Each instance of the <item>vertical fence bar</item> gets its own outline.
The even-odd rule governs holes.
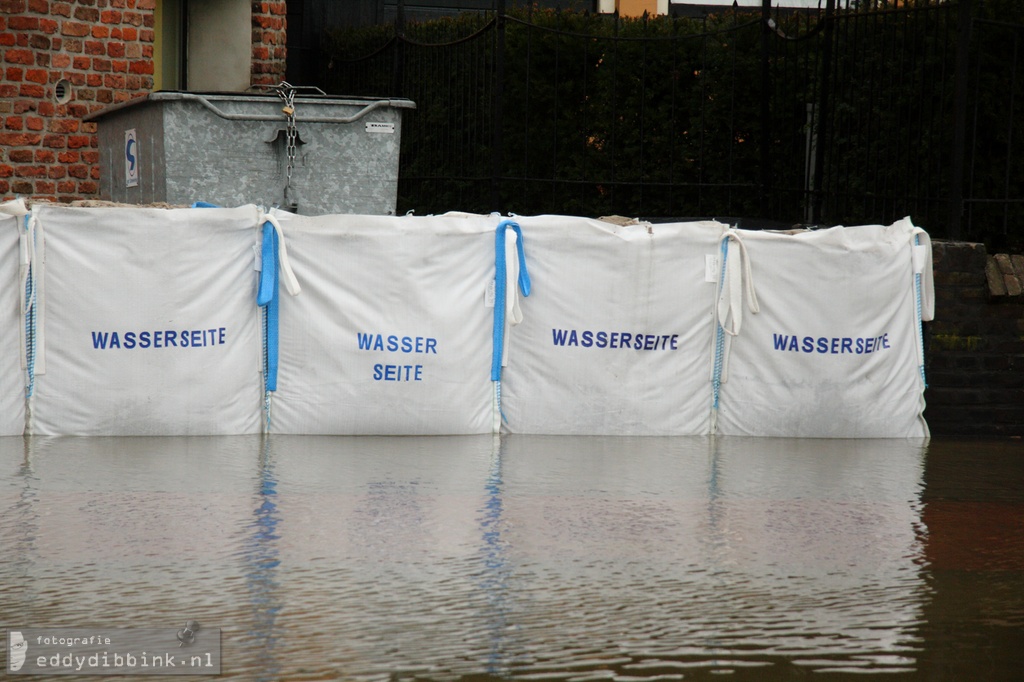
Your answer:
[[[647,71],[648,49],[650,42],[648,38],[649,16],[646,10],[642,17],[642,38],[641,45],[642,51],[640,84],[639,89],[639,149],[637,175],[637,192],[633,195],[637,197],[636,212],[643,215],[644,186],[646,178],[644,161],[647,117],[646,113],[647,91]]]
[[[964,206],[964,165],[967,118],[967,99],[970,39],[973,16],[973,0],[959,0],[958,27],[954,97],[955,114],[950,185],[950,200],[947,231],[948,236],[954,240],[960,239]]]
[[[395,22],[395,36],[396,38],[393,55],[392,84],[391,91],[393,97],[402,97],[404,90],[403,86],[405,53],[403,40],[404,32],[404,14],[405,0],[398,0],[397,4]]]
[[[551,136],[549,141],[550,149],[550,178],[547,185],[548,195],[548,201],[553,204],[558,201],[558,174],[559,168],[558,161],[559,145],[559,108],[561,88],[561,81],[560,62],[562,42],[560,35],[555,34],[552,41],[554,52],[553,80],[551,112]]]
[[[815,129],[818,142],[815,148],[815,171],[811,207],[811,223],[821,219],[823,198],[822,193],[824,175],[824,155],[829,133],[828,124],[830,114],[828,109],[829,101],[832,57],[836,11],[835,0],[827,0],[825,14],[821,63],[821,82]]]
[[[729,136],[727,141],[728,157],[726,195],[726,212],[730,214],[734,212],[733,201],[737,179],[735,175],[735,167],[737,128],[736,105],[737,101],[738,67],[739,46],[733,40],[730,46],[730,87]],[[735,12],[732,19],[734,30],[739,27],[739,16]]]
[[[500,210],[501,204],[500,186],[503,164],[503,136],[504,128],[503,103],[505,72],[505,51],[506,23],[505,0],[496,0],[496,10],[494,68],[495,77],[492,86],[491,124],[492,128],[491,189],[490,198],[491,210]]]
[[[700,100],[700,127],[697,171],[698,175],[697,182],[697,213],[704,213],[704,195],[705,173],[704,163],[705,141],[707,129],[706,112],[707,107],[708,55],[708,44],[709,40],[707,15],[705,16],[702,25],[701,41]]]
[[[618,90],[620,17],[617,7],[614,16],[614,31],[611,43],[612,47],[612,70],[610,91],[611,97],[618,102]],[[610,123],[611,127],[611,180],[610,203],[615,206],[618,184],[618,136],[620,125],[613,119]],[[618,192],[618,196],[622,196],[623,192]]]
[[[583,47],[582,78],[583,83],[581,95],[583,102],[581,106],[582,118],[581,127],[588,131],[593,131],[593,126],[590,115],[588,91],[589,57],[589,41],[583,40]],[[579,166],[579,181],[577,199],[580,206],[585,206],[587,202],[589,186],[588,181],[587,163]],[[586,158],[588,147],[587,135],[583,134],[579,138],[581,158]]]
[[[760,117],[761,121],[760,162],[760,183],[759,209],[762,217],[770,215],[769,202],[772,179],[770,146],[772,134],[772,129],[770,119],[771,112],[770,101],[772,90],[770,64],[770,47],[769,43],[771,36],[770,20],[771,0],[762,0],[761,15],[761,88]]]
[[[1013,40],[1013,57],[1011,61],[1011,75],[1008,87],[1009,97],[1006,138],[1006,157],[1003,202],[1003,235],[1008,235],[1009,219],[1013,153],[1013,139],[1015,115],[1015,97],[1019,48],[1019,39],[1016,33]]]
[[[671,112],[668,125],[671,137],[668,147],[669,153],[669,162],[668,181],[671,186],[676,180],[676,150],[677,142],[674,134],[677,129],[677,88],[679,81],[679,52],[681,41],[678,40],[678,23],[675,19],[671,19],[673,40],[671,41],[672,71],[670,108]],[[675,215],[675,191],[669,191],[666,215]]]

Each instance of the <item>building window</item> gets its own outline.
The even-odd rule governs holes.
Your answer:
[[[154,90],[181,90],[185,88],[184,50],[185,38],[185,25],[184,21],[186,0],[157,0],[155,11],[154,34]]]

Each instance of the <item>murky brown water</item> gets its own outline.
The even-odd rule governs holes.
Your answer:
[[[0,627],[175,627],[190,619],[222,630],[223,680],[425,679],[644,680],[846,680],[874,673],[896,680],[1018,680],[1024,678],[1024,446],[1019,442],[652,438],[484,437],[439,438],[112,438],[0,439]]]

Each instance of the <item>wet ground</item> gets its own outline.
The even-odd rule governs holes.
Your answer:
[[[625,680],[862,680],[867,673],[893,680],[1020,680],[1024,674],[1024,446],[1021,441],[507,437],[357,438],[0,438],[0,627],[176,627],[191,619],[221,631],[222,680],[424,679]]]

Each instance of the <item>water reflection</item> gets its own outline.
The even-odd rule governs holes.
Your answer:
[[[249,651],[247,658],[253,661],[253,666],[258,672],[258,680],[275,680],[279,678],[281,667],[276,655],[278,635],[277,628],[277,616],[282,607],[277,576],[279,563],[277,544],[279,537],[277,529],[280,518],[277,508],[277,482],[269,449],[269,439],[261,443],[253,518],[247,533],[242,539],[242,559],[246,567],[246,579],[252,611],[252,627],[247,634],[246,647]]]
[[[33,471],[24,441],[20,438],[0,438],[0,459],[13,474],[2,490],[4,494],[0,497],[0,517],[7,532],[2,534],[0,565],[4,566],[3,579],[0,579],[0,604],[16,599],[31,600],[32,581],[29,579],[32,573],[29,557],[33,555],[38,533],[39,480]],[[0,612],[0,624],[6,623]]]
[[[0,623],[32,625],[177,626],[189,619],[223,630],[223,679],[699,679],[727,674],[733,679],[781,680],[829,671],[829,679],[868,672],[931,680],[946,665],[941,629],[949,626],[950,569],[969,582],[974,570],[997,571],[1002,602],[985,613],[989,639],[1001,643],[1024,632],[1021,586],[1023,531],[1006,526],[1021,511],[1021,486],[1000,488],[1004,537],[994,545],[975,538],[975,547],[998,558],[983,569],[948,566],[961,560],[942,538],[959,531],[948,505],[981,502],[940,492],[970,475],[964,470],[936,480],[946,466],[941,446],[934,463],[922,442],[707,438],[574,438],[512,435],[438,438],[323,437],[0,439]]]
[[[1024,451],[1019,440],[990,441],[970,440],[932,440],[927,459],[922,518],[927,528],[926,553],[929,585],[933,593],[925,608],[922,635],[929,644],[928,658],[919,665],[922,679],[953,680],[960,679],[1019,680],[1024,669],[1024,557]]]
[[[573,656],[595,660],[594,649],[625,670],[725,670],[768,665],[776,658],[815,669],[906,669],[914,664],[915,634],[927,588],[921,579],[920,496],[923,451],[919,443],[849,441],[777,441],[769,439],[669,440],[594,439],[589,446],[566,450],[563,439],[508,439],[504,450],[509,538],[517,563],[515,592],[524,632],[534,632],[534,645],[569,630],[584,649],[560,652],[560,666]],[[614,595],[614,618],[608,618],[609,594]]]
[[[481,547],[483,570],[479,585],[487,600],[489,612],[486,618],[490,635],[490,651],[485,670],[490,675],[502,675],[508,672],[505,658],[505,650],[511,648],[505,640],[509,627],[509,591],[510,566],[507,550],[507,545],[502,536],[504,525],[504,495],[502,459],[500,445],[496,442],[491,457],[491,463],[485,487],[484,508],[480,511]]]

